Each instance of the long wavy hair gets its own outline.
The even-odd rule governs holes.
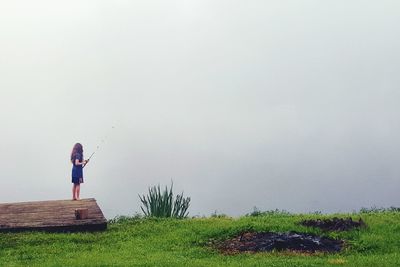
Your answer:
[[[72,150],[70,159],[73,164],[73,159],[76,154],[78,154],[78,153],[83,155],[83,147],[80,143],[76,143],[73,148]]]

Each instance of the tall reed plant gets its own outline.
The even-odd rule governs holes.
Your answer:
[[[173,184],[172,182],[170,188],[166,187],[162,192],[160,185],[156,186],[149,187],[147,195],[139,196],[140,200],[142,203],[141,209],[146,217],[165,217],[184,218],[188,216],[188,210],[190,203],[190,197],[184,197],[183,192],[179,194],[174,197],[173,192]]]

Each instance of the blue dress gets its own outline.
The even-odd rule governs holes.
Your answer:
[[[73,164],[72,171],[72,183],[77,184],[83,183],[83,170],[82,165],[75,165],[75,162],[77,158],[81,163],[83,160],[83,155],[79,153],[75,153],[71,158],[72,164]]]

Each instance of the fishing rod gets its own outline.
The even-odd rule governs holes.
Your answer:
[[[95,153],[94,151],[87,160],[89,161]]]
[[[97,145],[96,149],[90,156],[87,160],[87,163],[82,167],[84,168],[96,152],[99,150],[100,145],[101,144]],[[104,140],[107,139],[107,136],[105,136],[104,139],[101,140],[101,143],[104,143]],[[114,125],[113,127],[112,125],[111,129],[115,129]]]
[[[84,168],[90,160],[97,150],[94,152],[93,152],[87,160],[87,161],[83,166],[82,168]]]

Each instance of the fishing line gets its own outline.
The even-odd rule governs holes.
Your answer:
[[[90,160],[93,156],[99,149],[102,144],[105,144],[105,140],[109,137],[108,136],[107,134],[103,139],[101,139],[100,145],[99,143],[96,147],[96,150],[92,153],[88,159],[89,162]],[[113,130],[116,128],[113,126],[110,128]],[[84,168],[86,165],[85,163],[85,165]]]

